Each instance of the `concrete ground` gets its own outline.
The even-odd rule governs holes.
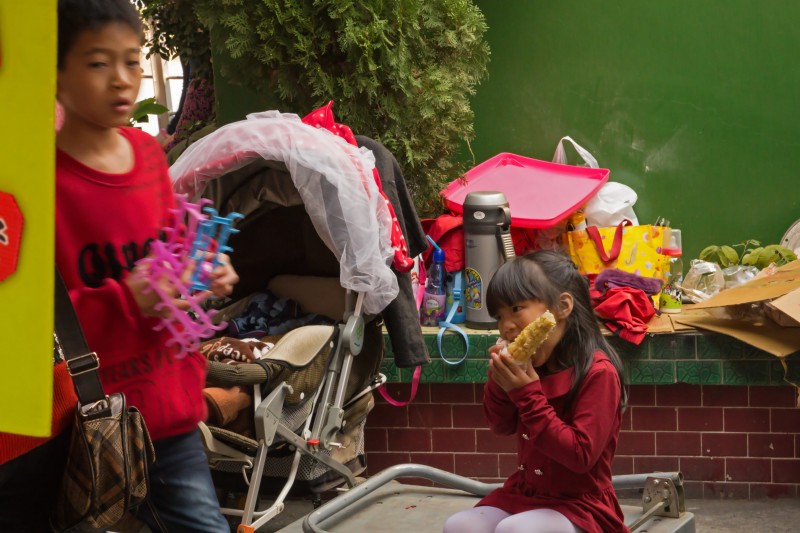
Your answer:
[[[800,530],[800,499],[778,499],[757,501],[735,500],[686,500],[686,512],[694,514],[696,532],[701,533],[741,532],[746,533],[772,533],[795,532]],[[469,506],[467,497],[461,503],[435,496],[435,508],[422,512],[425,508],[428,488],[422,487],[415,501],[401,502],[398,508],[402,514],[391,511],[388,506],[377,515],[368,510],[363,513],[363,519],[349,518],[344,531],[396,532],[439,533],[444,519],[458,510]],[[302,519],[314,509],[309,500],[291,500],[283,512],[257,531],[260,533],[302,533]],[[642,507],[638,499],[620,500],[627,513],[634,507]],[[657,527],[651,526],[638,530],[642,533],[646,530],[652,533],[670,530],[665,527],[666,519]],[[376,515],[380,521],[380,526],[373,524],[365,526],[364,520],[373,520]],[[339,528],[331,527],[331,531],[336,532]]]
[[[693,513],[696,521],[696,532],[701,533],[723,533],[728,532],[759,533],[785,533],[798,531],[800,527],[800,499],[750,500],[686,500],[686,510]]]
[[[800,531],[800,499],[781,499],[749,501],[745,500],[686,500],[686,511],[694,516],[696,533],[786,533]],[[343,531],[361,531],[368,533],[410,533],[440,533],[442,524],[447,516],[471,505],[475,500],[467,497],[449,498],[435,493],[431,499],[429,491],[442,490],[419,486],[419,491],[403,500],[396,501],[392,511],[389,506],[379,510],[377,516],[374,510],[354,514],[346,519],[350,524]],[[287,501],[285,510],[265,525],[258,529],[258,533],[302,533],[302,519],[314,509],[309,499],[292,499]],[[632,509],[642,507],[639,499],[626,498],[619,501],[628,514]],[[148,529],[140,524],[132,523],[118,530],[130,533],[148,533]],[[657,528],[640,529],[637,533],[667,531],[664,527],[666,520]],[[381,505],[381,497],[371,503]],[[376,516],[381,526],[375,526]],[[333,532],[339,530],[331,526]]]

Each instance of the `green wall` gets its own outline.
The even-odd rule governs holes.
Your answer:
[[[736,243],[749,238],[778,243],[785,230],[800,216],[800,193],[797,186],[800,139],[800,0],[475,0],[486,16],[491,54],[488,79],[479,86],[474,101],[476,137],[471,146],[478,163],[504,150],[549,161],[560,136],[570,135],[595,155],[602,166],[611,169],[611,179],[631,185],[640,196],[634,210],[643,224],[664,215],[683,230],[685,257],[692,258],[707,244]],[[257,95],[216,78],[221,122],[243,119],[245,113],[265,108],[266,95]]]
[[[800,217],[800,192],[797,185],[800,120],[800,5],[796,0],[600,0],[516,1],[477,0],[489,26],[487,37],[491,47],[490,77],[479,88],[474,101],[476,138],[471,145],[478,162],[504,150],[549,161],[559,138],[568,134],[592,152],[603,167],[611,169],[611,179],[631,185],[640,196],[635,208],[641,223],[653,222],[659,214],[683,229],[684,256],[691,259],[706,244],[734,243],[750,238],[777,243],[791,223]]]

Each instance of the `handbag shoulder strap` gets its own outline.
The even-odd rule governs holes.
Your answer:
[[[616,226],[611,249],[607,252],[603,245],[602,238],[596,226],[590,226],[585,229],[587,233],[594,243],[599,257],[605,263],[617,259],[621,250],[623,235],[623,227],[633,225],[629,220],[625,219]]]
[[[90,406],[107,399],[98,375],[99,361],[97,355],[89,349],[66,286],[60,273],[56,269],[55,290],[55,329],[66,359],[67,369],[72,379],[75,390],[81,406]]]

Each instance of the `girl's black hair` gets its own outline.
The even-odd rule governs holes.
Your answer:
[[[525,300],[535,300],[543,302],[554,312],[559,307],[560,295],[565,292],[571,294],[573,299],[573,309],[568,318],[563,337],[555,348],[553,353],[556,363],[563,369],[575,367],[575,380],[567,396],[567,405],[571,403],[585,378],[598,350],[604,352],[617,370],[621,387],[620,407],[625,408],[627,401],[627,391],[624,385],[623,368],[619,355],[609,344],[601,332],[591,304],[588,280],[580,273],[571,259],[562,253],[548,250],[537,250],[503,264],[493,276],[487,288],[486,303],[490,315],[495,316],[501,307]]]
[[[138,12],[130,0],[58,0],[58,40],[57,67],[60,69],[64,67],[64,61],[67,54],[81,33],[86,30],[96,31],[110,23],[120,23],[128,26],[139,35],[142,36],[142,22]]]

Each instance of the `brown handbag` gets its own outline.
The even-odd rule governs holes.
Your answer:
[[[57,339],[63,351],[78,399],[67,464],[62,480],[52,524],[54,528],[60,531],[83,525],[96,529],[106,529],[120,521],[127,511],[135,508],[146,500],[149,488],[148,467],[154,460],[153,445],[141,414],[135,407],[126,405],[124,394],[119,393],[105,395],[97,371],[99,364],[97,355],[89,350],[66,288],[61,277],[57,273],[55,305]]]

